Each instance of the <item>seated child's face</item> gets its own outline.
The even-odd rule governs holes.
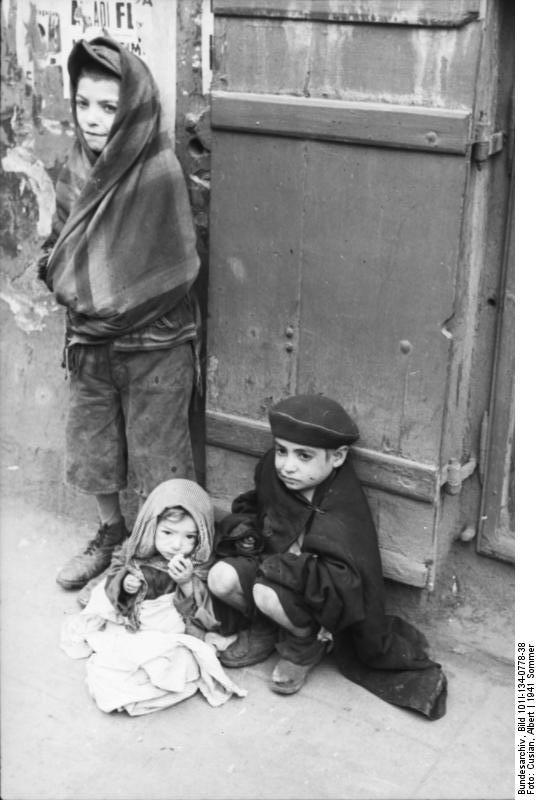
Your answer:
[[[198,530],[193,518],[181,509],[171,509],[158,521],[155,536],[155,548],[165,559],[169,560],[177,555],[190,556],[193,552],[198,542]]]
[[[325,480],[332,472],[334,468],[341,466],[345,459],[348,448],[344,447],[333,450],[302,445],[278,438],[274,439],[275,452],[275,467],[278,476],[287,488],[311,497],[314,488]]]
[[[120,87],[120,81],[111,75],[108,77],[103,74],[82,72],[79,78],[75,100],[77,120],[85,140],[92,151],[97,154],[103,150],[110,132],[118,106]]]

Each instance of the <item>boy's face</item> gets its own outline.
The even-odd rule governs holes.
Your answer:
[[[88,145],[93,152],[98,154],[103,150],[110,132],[119,103],[120,81],[116,78],[82,73],[79,79],[75,99],[77,120],[83,136]]]
[[[314,488],[321,483],[338,467],[344,462],[349,448],[343,447],[333,450],[302,445],[278,438],[274,438],[275,452],[275,466],[278,477],[288,489],[301,493],[309,499],[313,496]]]
[[[155,535],[155,548],[165,559],[169,560],[177,555],[186,556],[190,556],[196,547],[198,540],[198,533],[196,525],[192,517],[185,513],[182,518],[173,520],[164,518],[158,522]]]

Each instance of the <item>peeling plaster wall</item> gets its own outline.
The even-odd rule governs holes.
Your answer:
[[[38,79],[34,81],[31,69],[23,69],[17,47],[20,36],[20,18],[18,4],[12,0],[2,8],[2,49],[1,72],[2,104],[1,148],[2,178],[0,194],[2,272],[0,277],[2,400],[0,408],[2,439],[1,474],[3,492],[29,489],[41,501],[54,496],[56,503],[66,494],[57,477],[61,472],[61,452],[66,395],[64,377],[60,366],[63,332],[63,314],[44,286],[36,280],[35,262],[42,241],[49,231],[54,204],[54,178],[71,142],[66,125],[51,133],[41,122],[41,111],[48,92],[54,93],[55,68],[38,71]],[[60,120],[69,118],[69,108],[61,96],[54,111]],[[32,32],[29,28],[25,45],[29,53],[33,53]]]
[[[3,493],[31,492],[39,507],[92,518],[94,513],[92,500],[63,485],[63,448],[68,389],[65,372],[61,365],[64,333],[64,310],[58,306],[44,285],[36,277],[36,263],[43,240],[49,233],[54,204],[54,183],[74,139],[65,76],[65,59],[73,32],[64,9],[72,10],[71,0],[6,0],[2,5],[1,87],[2,91],[0,152],[2,179],[0,185],[0,254],[2,266],[0,281],[1,390],[0,417],[2,454],[0,464]],[[177,152],[189,178],[203,267],[200,285],[202,300],[206,294],[209,165],[208,132],[208,103],[202,92],[202,0],[158,0],[138,0],[119,4],[108,0],[110,6],[166,18],[166,30],[159,22],[142,42],[145,56],[160,86],[167,127],[176,135]],[[194,428],[202,436],[201,410],[192,415]],[[90,26],[83,34],[89,39],[100,32]],[[198,445],[199,472],[203,473],[202,448]],[[76,0],[84,11],[94,4]],[[176,83],[179,87],[176,116]]]

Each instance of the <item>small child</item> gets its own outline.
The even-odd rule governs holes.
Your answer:
[[[139,609],[142,602],[172,593],[174,607],[184,620],[187,633],[203,639],[206,632],[218,629],[220,625],[213,612],[212,601],[206,585],[208,571],[212,561],[212,546],[214,531],[212,504],[206,492],[193,481],[176,479],[162,483],[151,493],[138,515],[132,534],[114,556],[105,577],[105,592],[115,610],[127,619],[127,627],[135,630],[139,628]]]
[[[214,529],[212,504],[206,492],[197,484],[189,480],[177,479],[164,482],[154,489],[138,514],[132,534],[113,558],[109,571],[92,589],[88,604],[82,612],[67,619],[62,632],[62,647],[72,658],[89,657],[87,679],[89,691],[102,711],[126,710],[130,715],[139,715],[172,705],[200,690],[211,705],[220,705],[234,694],[245,695],[225,674],[214,651],[229,642],[218,634],[220,623],[214,616],[211,598],[206,585],[207,572],[211,563]]]
[[[75,139],[69,158],[58,176],[52,234],[44,244],[45,254],[39,263],[39,276],[66,309],[65,363],[70,383],[66,439],[66,482],[96,499],[100,522],[98,534],[60,570],[55,580],[65,589],[79,589],[108,567],[114,548],[128,536],[118,494],[129,485],[143,501],[154,487],[166,479],[194,477],[188,415],[197,367],[198,307],[191,289],[200,267],[185,177],[162,125],[158,88],[145,62],[107,36],[92,40],[75,43],[68,60]]]
[[[224,520],[214,549],[225,556],[209,570],[208,589],[222,602],[247,618],[249,627],[240,630],[237,640],[219,655],[224,666],[241,667],[266,659],[276,647],[280,657],[272,673],[271,688],[281,694],[294,694],[303,686],[308,674],[331,648],[343,674],[391,703],[410,707],[435,720],[445,713],[446,680],[439,665],[428,659],[424,635],[403,620],[385,614],[383,577],[376,533],[368,504],[349,456],[349,447],[358,437],[358,427],[336,401],[319,395],[299,395],[282,400],[268,412],[275,447],[264,455],[255,469],[255,489],[234,499],[231,515]],[[248,533],[259,543],[252,554],[233,547],[235,539],[240,542]],[[242,530],[240,538],[233,532]]]

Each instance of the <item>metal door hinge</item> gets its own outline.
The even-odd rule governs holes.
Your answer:
[[[499,152],[503,149],[504,137],[503,131],[491,132],[491,126],[487,123],[478,123],[475,127],[475,135],[472,147],[472,159],[479,163],[485,161],[495,154]]]
[[[458,460],[453,458],[449,460],[448,464],[444,466],[441,472],[441,485],[445,487],[445,492],[453,496],[461,492],[463,482],[474,473],[477,466],[477,462],[476,458],[472,456],[463,466]]]

